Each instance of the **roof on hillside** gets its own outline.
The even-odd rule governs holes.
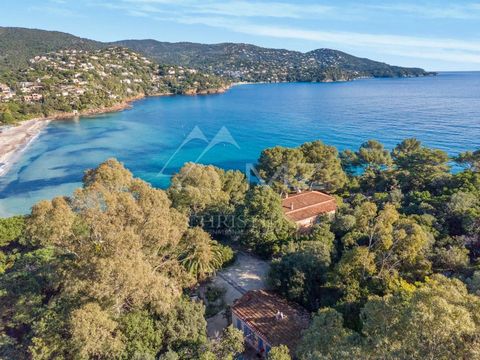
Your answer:
[[[298,221],[316,216],[336,210],[336,201],[334,197],[318,191],[306,191],[294,195],[290,195],[282,200],[282,207],[284,212],[287,217],[294,221]]]
[[[254,290],[248,292],[235,302],[232,307],[232,312],[239,318],[246,322],[254,332],[260,335],[272,346],[277,346],[283,344],[287,346],[293,351],[301,338],[303,331],[308,327],[310,320],[309,313],[303,308],[297,305],[290,303],[284,299],[268,291],[262,290]],[[276,315],[280,312],[284,314],[283,319]]]

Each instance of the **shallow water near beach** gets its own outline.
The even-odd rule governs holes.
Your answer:
[[[368,139],[377,139],[391,149],[404,138],[416,137],[429,146],[445,150],[451,155],[480,148],[480,72],[472,73],[442,73],[437,77],[394,79],[369,79],[343,83],[320,83],[262,84],[235,86],[224,94],[191,97],[183,96],[149,98],[135,102],[133,108],[125,111],[75,120],[52,121],[41,134],[23,153],[7,174],[0,178],[0,216],[27,213],[33,203],[59,195],[69,195],[80,184],[84,170],[90,168],[111,157],[116,157],[137,176],[149,182],[154,186],[164,188],[168,186],[171,175],[188,160],[244,171],[254,164],[262,149],[276,145],[295,146],[307,141],[319,139],[340,149],[355,148]]]

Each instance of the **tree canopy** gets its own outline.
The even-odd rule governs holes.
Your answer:
[[[172,179],[171,187],[167,191],[159,190],[136,178],[113,158],[84,173],[83,186],[71,195],[37,203],[28,215],[0,220],[0,357],[30,359],[70,358],[81,359],[231,359],[243,351],[242,334],[229,326],[219,339],[207,340],[203,305],[187,297],[191,289],[233,258],[233,252],[223,241],[239,241],[238,246],[271,260],[268,284],[277,294],[316,313],[295,355],[290,353],[283,346],[271,349],[271,358],[288,359],[294,355],[301,360],[330,359],[480,359],[480,177],[476,151],[463,153],[454,158],[458,165],[452,172],[450,159],[444,152],[426,147],[414,139],[406,139],[389,152],[377,141],[364,142],[357,151],[345,151],[339,156],[335,149],[316,141],[291,149],[278,147],[264,150],[259,160],[259,173],[273,175],[272,186],[247,183],[242,173],[188,162]],[[317,186],[335,193],[338,206],[334,216],[324,216],[308,231],[300,231],[285,216],[280,195],[295,188]],[[211,227],[204,223],[213,216],[222,219]],[[226,230],[219,235],[214,229]],[[227,216],[235,221],[226,223]]]
[[[2,354],[16,354],[15,358],[77,358],[81,359],[102,358],[154,358],[164,352],[173,351],[183,358],[195,358],[209,347],[206,337],[203,305],[184,298],[183,290],[194,284],[197,277],[202,277],[221,266],[221,259],[217,254],[220,247],[201,228],[189,228],[187,216],[173,208],[165,192],[135,178],[117,160],[108,160],[96,169],[86,172],[82,188],[76,190],[72,197],[60,197],[37,203],[27,217],[24,235],[26,248],[1,278]],[[18,237],[18,226],[5,226],[9,237]]]
[[[347,179],[345,173],[342,168],[338,152],[335,147],[326,145],[319,141],[305,143],[297,148],[287,148],[278,146],[266,149],[262,152],[258,161],[257,169],[262,180],[272,187],[276,191],[281,194],[285,194],[292,190],[305,189],[312,187],[318,188],[328,192],[334,192],[342,188],[345,184]]]
[[[476,151],[463,153],[452,159],[462,166],[451,171],[451,158],[442,151],[428,148],[415,139],[406,139],[389,152],[377,141],[366,141],[357,151],[346,150],[339,156],[348,179],[338,194],[338,207],[334,218],[321,218],[309,236],[293,236],[280,250],[273,261],[269,275],[270,286],[283,296],[318,314],[305,336],[305,344],[300,351],[300,359],[385,358],[479,358],[473,350],[479,339],[471,336],[478,328],[475,312],[465,304],[478,302],[478,267],[480,256],[480,174],[476,165]],[[450,304],[442,304],[435,293],[451,292],[445,298]],[[433,331],[448,322],[452,326],[441,335]],[[469,313],[459,321],[456,317],[465,309],[455,308],[462,303]],[[387,334],[386,327],[395,327],[396,333]],[[378,312],[373,312],[374,306],[380,306]],[[442,305],[449,309],[441,313]],[[375,322],[377,327],[367,327]],[[404,304],[411,301],[411,308]],[[417,309],[425,309],[424,315]],[[434,315],[437,306],[440,312]]]
[[[341,314],[330,308],[324,308],[315,315],[312,325],[307,331],[298,350],[298,355],[301,360],[354,358],[371,359],[451,359],[458,358],[479,359],[480,331],[480,298],[467,292],[465,285],[460,280],[448,279],[441,275],[435,275],[424,283],[410,288],[405,288],[393,294],[380,297],[376,296],[369,298],[361,313],[362,325],[361,331],[357,332],[344,327],[344,321]]]
[[[243,218],[241,225],[241,239],[244,244],[249,247],[262,256],[269,256],[280,251],[281,247],[286,244],[293,237],[296,228],[294,224],[285,218],[282,208],[280,196],[269,187],[265,186],[253,186],[246,195],[245,206],[242,214]]]

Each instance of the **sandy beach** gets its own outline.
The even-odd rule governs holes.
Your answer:
[[[42,119],[31,119],[23,122],[16,126],[8,127],[1,130],[0,135],[0,176],[4,175],[8,170],[12,164],[20,154],[40,133],[48,124],[50,120]]]
[[[81,116],[91,116],[103,113],[121,111],[130,107],[133,101],[141,99],[145,95],[139,95],[128,99],[118,104],[108,107],[97,109],[90,109],[80,113],[58,113],[48,117],[31,119],[21,122],[17,125],[0,129],[0,177],[7,173],[12,164],[16,161],[29,144],[36,139],[43,129],[47,126],[50,121],[55,120],[75,118]]]
[[[17,160],[22,152],[41,132],[48,124],[52,120],[77,118],[80,116],[92,116],[105,113],[121,111],[131,107],[132,102],[147,97],[142,94],[137,96],[131,97],[113,106],[96,109],[91,109],[78,113],[59,113],[43,118],[39,118],[23,121],[18,124],[10,127],[0,128],[0,177],[7,173],[12,164]],[[204,92],[188,93],[183,95],[203,95],[226,92],[231,86],[226,86],[218,89],[212,89]],[[168,96],[174,94],[158,93],[150,96]]]

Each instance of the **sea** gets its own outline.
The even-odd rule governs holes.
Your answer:
[[[320,140],[341,150],[356,149],[367,140],[376,139],[390,149],[406,138],[416,137],[427,146],[443,150],[452,156],[464,151],[480,149],[480,72],[443,72],[431,77],[407,78],[363,79],[350,82],[251,84],[234,86],[222,95],[153,97],[136,101],[130,110],[70,120],[51,121],[34,142],[28,146],[6,174],[0,178],[0,217],[28,213],[32,205],[41,200],[71,194],[81,183],[84,172],[109,158],[117,158],[136,176],[159,188],[167,188],[172,175],[180,169],[185,162],[195,162],[244,171],[249,177],[262,149],[278,145],[293,147],[308,141]]]

